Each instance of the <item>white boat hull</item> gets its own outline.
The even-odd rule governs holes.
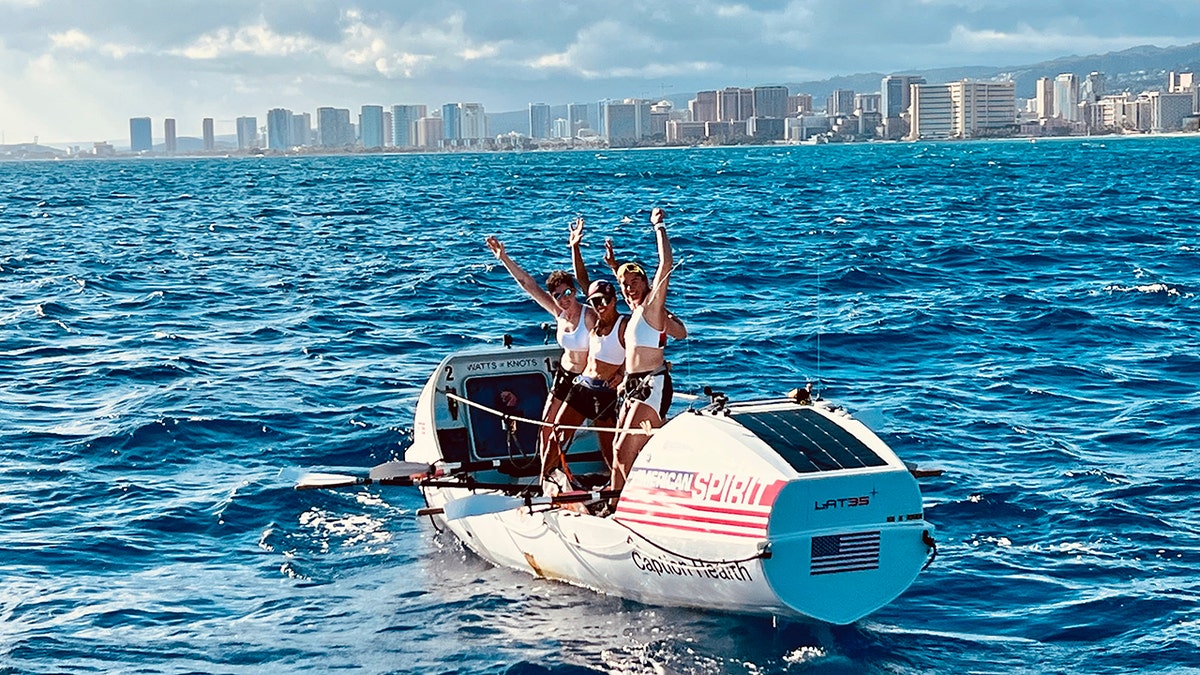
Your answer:
[[[682,414],[669,421],[649,442],[637,460],[612,517],[599,517],[560,506],[535,505],[440,522],[470,549],[493,564],[643,602],[751,614],[809,618],[839,624],[850,623],[894,600],[912,583],[930,555],[932,526],[923,519],[920,492],[907,468],[877,436],[842,411],[788,401],[771,401]],[[445,382],[436,372],[418,404],[417,438],[406,459],[430,463],[444,457],[438,442],[453,435],[432,433],[460,421],[466,426],[488,424],[481,415],[448,414]],[[473,369],[502,384],[507,373],[528,374],[530,358],[495,352],[470,356],[491,364],[445,363],[439,372]],[[425,497],[433,508],[476,494],[466,487],[425,486]]]

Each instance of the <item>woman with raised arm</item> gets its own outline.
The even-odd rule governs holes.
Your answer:
[[[616,276],[624,297],[632,312],[625,330],[625,376],[621,387],[625,398],[617,424],[618,432],[614,444],[614,460],[611,489],[622,489],[634,461],[650,437],[640,432],[646,423],[651,429],[662,426],[670,406],[673,392],[668,364],[665,359],[667,336],[680,340],[687,335],[686,326],[665,307],[669,280],[673,264],[672,252],[666,229],[664,210],[654,207],[650,218],[657,244],[659,263],[652,285],[641,265],[629,261],[616,269]],[[615,265],[611,245],[608,241],[606,260]]]
[[[618,407],[618,385],[622,380],[626,356],[624,329],[628,323],[628,317],[619,313],[617,306],[617,292],[613,283],[603,280],[590,283],[586,303],[597,315],[596,323],[589,329],[589,348],[587,362],[583,372],[575,379],[556,420],[556,424],[571,427],[578,426],[585,420],[591,420],[596,429],[600,451],[608,467],[614,466],[613,443]],[[550,439],[552,444],[567,437],[564,429]]]
[[[543,412],[543,421],[553,424],[558,417],[576,377],[583,374],[588,363],[589,335],[597,320],[597,313],[579,302],[579,288],[574,277],[564,270],[555,270],[548,276],[544,291],[530,275],[508,256],[502,243],[494,235],[486,239],[489,248],[517,282],[536,302],[555,318],[557,343],[563,348],[562,357],[555,369],[552,385]],[[542,426],[539,436],[543,478],[563,463],[560,449],[566,441],[560,434],[571,435],[567,429],[555,434],[552,426]],[[577,274],[586,279],[579,247],[582,238],[583,221],[580,217],[572,224],[569,242]]]

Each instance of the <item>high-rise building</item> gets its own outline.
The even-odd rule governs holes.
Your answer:
[[[649,135],[651,123],[651,101],[641,99],[626,99],[620,102],[608,102],[603,106],[605,124],[602,134],[612,147],[629,147],[635,145],[642,139]]]
[[[1188,93],[1196,86],[1197,82],[1192,72],[1182,72],[1170,71],[1168,77],[1167,89],[1169,93]]]
[[[459,137],[468,145],[477,145],[488,137],[488,130],[486,114],[483,105],[478,103],[460,103],[458,107]]]
[[[1106,93],[1106,78],[1104,74],[1099,72],[1094,71],[1085,77],[1079,88],[1079,102],[1094,103],[1100,100]]]
[[[285,151],[298,144],[293,141],[293,114],[289,109],[276,108],[268,111],[267,116],[267,147],[272,150]]]
[[[802,113],[809,113],[814,111],[814,108],[812,95],[804,93],[793,95],[788,96],[788,116],[793,116]]]
[[[362,105],[361,110],[361,139],[363,148],[384,148],[384,130],[383,107],[379,105]]]
[[[786,121],[784,117],[760,117],[756,115],[747,120],[747,125],[746,132],[748,136],[760,141],[770,141],[781,140],[785,139]]]
[[[461,110],[458,103],[447,103],[442,106],[442,115],[444,139],[449,142],[448,145],[456,145],[458,141],[462,139],[461,126]]]
[[[345,147],[355,144],[355,135],[353,127],[350,122],[350,109],[338,109],[330,107],[322,107],[317,109],[317,129],[318,145],[325,147]]]
[[[718,92],[714,90],[698,91],[696,97],[689,102],[689,111],[691,121],[697,122],[716,121],[719,119],[718,114]]]
[[[1148,94],[1150,101],[1150,131],[1156,133],[1176,132],[1182,129],[1184,119],[1193,113],[1193,96],[1189,93],[1170,93],[1153,91]]]
[[[1142,94],[1133,100],[1126,102],[1124,113],[1124,129],[1142,132],[1150,132],[1152,123],[1152,103],[1148,94]]]
[[[202,123],[203,148],[205,152],[211,152],[215,151],[215,143],[214,122],[213,118],[203,118]]]
[[[620,102],[610,102],[605,107],[605,118],[606,124],[603,134],[611,146],[618,147],[626,147],[634,145],[640,137],[637,120],[637,112],[635,104]]]
[[[393,125],[392,112],[384,109],[383,116],[384,147],[394,147],[393,130]]]
[[[259,148],[258,129],[256,117],[238,117],[235,121],[239,150],[249,150]]]
[[[854,99],[854,106],[855,114],[862,113],[876,113],[880,112],[881,102],[881,93],[857,93]]]
[[[717,121],[744,121],[753,115],[754,105],[754,95],[752,89],[746,88],[729,87],[717,92]]]
[[[753,115],[757,117],[772,118],[783,118],[787,116],[787,107],[789,92],[787,86],[760,86],[752,89],[753,107]],[[763,128],[761,123],[759,129]],[[782,137],[782,130],[779,135]]]
[[[551,134],[551,123],[550,106],[544,103],[529,103],[529,137],[535,139],[542,139],[549,138]]]
[[[605,99],[589,105],[589,109],[590,119],[595,121],[595,129],[599,135],[603,135],[607,125],[606,112],[608,104],[614,102],[610,99]]]
[[[573,137],[577,135],[580,130],[592,128],[587,104],[583,103],[573,103],[567,105],[567,117],[570,127],[570,136]]]
[[[131,152],[149,152],[153,150],[152,133],[152,119],[148,117],[130,118],[130,126]]]
[[[427,115],[427,109],[425,105],[392,105],[393,145],[397,147],[413,147],[418,145],[416,141],[416,122]]]
[[[673,108],[673,103],[668,100],[662,100],[651,105],[649,109],[648,124],[643,130],[643,137],[646,137],[665,140],[667,122],[674,117]]]
[[[926,80],[922,76],[893,74],[885,77],[881,80],[880,103],[879,111],[885,119],[892,118],[899,118],[908,112],[911,100],[911,86],[915,84],[925,84]]]
[[[1053,109],[1054,115],[1068,121],[1078,121],[1079,111],[1078,106],[1079,100],[1079,79],[1074,73],[1064,73],[1057,76],[1054,83],[1054,96]]]
[[[1132,99],[1130,94],[1125,93],[1114,95],[1104,95],[1096,105],[1099,110],[1093,128],[1098,128],[1116,131],[1123,129],[1125,122],[1125,104]]]
[[[911,123],[910,139],[965,138],[1002,134],[1014,127],[1016,121],[1015,88],[1013,82],[977,82],[964,80],[947,84],[929,85],[916,85],[912,86]]]
[[[164,151],[168,154],[175,154],[177,150],[176,121],[174,118],[166,118],[164,121]]]
[[[831,95],[827,98],[826,105],[826,114],[829,116],[846,115],[853,115],[855,108],[855,91],[847,89],[835,89]]]
[[[958,100],[959,120],[958,124],[961,136],[965,138],[984,136],[1013,129],[1016,121],[1015,84],[1011,82],[973,82],[965,80],[955,84],[954,90]]]
[[[312,142],[312,132],[311,115],[308,113],[300,113],[292,115],[292,144],[296,146],[309,146]]]
[[[929,85],[912,86],[910,107],[911,121],[910,138],[914,140],[925,139],[941,139],[950,138],[955,135],[955,114],[951,86],[947,84]]]
[[[432,149],[438,148],[444,138],[443,121],[441,117],[432,117],[426,116],[417,120],[415,124],[415,143],[417,147]]]
[[[666,131],[666,139],[669,144],[697,144],[705,139],[705,121],[690,121],[668,120]]]
[[[1039,119],[1048,119],[1054,116],[1054,80],[1050,78],[1044,77],[1038,79],[1035,86],[1035,113]]]

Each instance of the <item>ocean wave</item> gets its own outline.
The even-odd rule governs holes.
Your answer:
[[[1012,671],[1123,672],[1199,668],[1191,599],[1200,522],[1192,512],[1200,355],[1194,347],[1195,209],[1200,169],[1188,139],[1132,139],[1080,151],[1079,143],[930,143],[660,151],[81,162],[0,166],[0,206],[12,224],[0,262],[2,395],[1,541],[7,567],[0,616],[11,629],[5,665],[20,671],[454,670],[458,672],[957,672],[966,664]],[[401,457],[412,442],[412,409],[429,372],[448,351],[501,343],[543,344],[549,315],[525,296],[482,243],[496,233],[535,279],[569,265],[565,224],[578,213],[587,219],[584,260],[599,279],[604,238],[612,236],[621,257],[656,263],[647,209],[664,204],[676,259],[668,304],[689,326],[690,337],[667,347],[680,391],[709,384],[740,398],[778,393],[820,379],[828,398],[859,412],[907,460],[947,471],[922,483],[926,515],[936,527],[940,556],[903,597],[849,628],[789,623],[640,605],[489,566],[415,514],[422,497],[403,487],[298,492],[287,477],[326,466],[349,472]]]

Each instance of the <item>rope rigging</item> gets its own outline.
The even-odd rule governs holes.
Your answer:
[[[559,429],[579,431],[587,430],[596,431],[605,431],[617,433],[637,434],[651,436],[657,433],[659,429],[643,427],[637,429],[600,427],[592,426],[579,426],[559,424],[512,415],[469,400],[447,390],[437,390],[449,399],[502,418],[503,423],[517,422],[555,429]]]

